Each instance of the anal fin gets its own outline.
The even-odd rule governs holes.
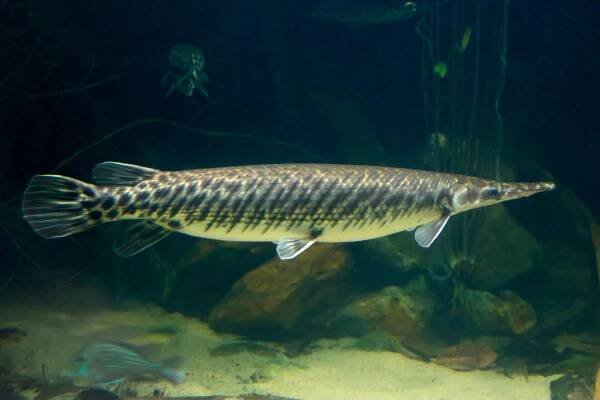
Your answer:
[[[150,221],[140,221],[130,226],[121,233],[115,240],[113,245],[113,249],[118,256],[127,257],[132,256],[153,245],[168,236],[173,232]]]
[[[298,255],[307,249],[316,242],[316,239],[282,239],[277,242],[277,248],[276,246],[277,253],[280,259],[285,260],[293,259]]]
[[[426,224],[419,226],[415,231],[414,237],[417,243],[422,247],[428,248],[434,242],[441,232],[448,221],[450,217],[450,213],[445,213],[438,219]]]

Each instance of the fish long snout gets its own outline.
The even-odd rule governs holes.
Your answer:
[[[551,182],[516,182],[512,183],[505,183],[501,184],[500,191],[499,195],[503,201],[511,200],[530,196],[534,194],[555,189],[555,184]]]

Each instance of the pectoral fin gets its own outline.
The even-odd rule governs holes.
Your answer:
[[[277,253],[280,259],[285,260],[292,259],[307,249],[316,242],[316,239],[282,239],[277,242],[277,248],[276,246]]]
[[[438,219],[429,223],[422,225],[415,230],[415,239],[418,244],[422,247],[428,248],[435,240],[441,232],[451,216],[449,212]]]

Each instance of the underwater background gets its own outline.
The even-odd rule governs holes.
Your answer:
[[[98,399],[110,392],[117,396],[238,396],[248,398],[351,399],[425,399],[594,398],[594,384],[600,359],[600,270],[599,183],[600,2],[593,0],[559,1],[405,0],[215,1],[203,0],[73,1],[0,1],[0,360],[0,399]],[[321,244],[286,264],[276,259],[272,243],[219,242],[175,234],[137,256],[122,259],[112,251],[112,240],[128,223],[113,223],[66,239],[46,240],[37,235],[21,217],[21,195],[32,175],[50,172],[90,181],[94,165],[109,160],[171,170],[270,163],[306,162],[381,165],[458,173],[505,181],[553,181],[558,187],[553,192],[456,216],[430,249],[419,248],[409,233],[342,245]],[[96,364],[74,364],[73,357],[99,353],[94,343],[122,343],[124,347],[100,348],[125,366],[108,381],[91,376]]]

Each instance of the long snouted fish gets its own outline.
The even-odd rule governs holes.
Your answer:
[[[281,259],[292,259],[316,242],[349,242],[378,238],[398,232],[415,229],[414,236],[420,246],[429,247],[441,232],[451,216],[465,211],[554,189],[555,185],[547,182],[525,183],[504,183],[460,175],[385,167],[317,164],[289,164],[228,167],[167,172],[123,163],[105,162],[96,166],[93,172],[95,185],[60,175],[35,175],[24,192],[22,208],[24,217],[35,231],[45,238],[59,238],[81,232],[103,223],[124,220],[141,220],[125,230],[113,247],[122,256],[133,255],[175,232],[206,238],[231,241],[271,241],[277,244],[277,253]]]

